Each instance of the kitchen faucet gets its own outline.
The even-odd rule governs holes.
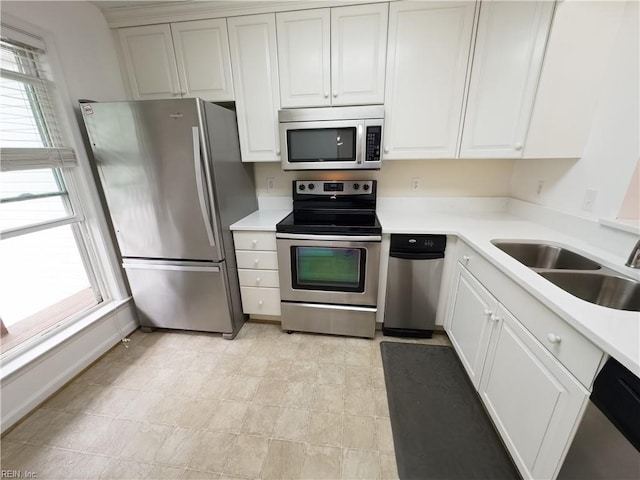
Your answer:
[[[635,268],[638,269],[640,268],[640,240],[638,240],[638,241],[633,248],[625,265],[629,267]]]

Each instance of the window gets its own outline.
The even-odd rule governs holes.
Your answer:
[[[0,343],[2,354],[101,303],[103,297],[91,243],[74,187],[77,162],[74,152],[65,141],[64,129],[56,113],[56,89],[47,67],[46,51],[42,40],[3,25],[0,41],[0,266]]]

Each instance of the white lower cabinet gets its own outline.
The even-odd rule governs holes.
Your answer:
[[[244,314],[276,316],[280,316],[280,294],[275,232],[265,232],[244,231],[233,233],[236,255],[243,310]]]
[[[589,393],[501,304],[496,315],[496,329],[491,342],[480,384],[479,393],[496,427],[524,478],[547,479],[555,478],[557,474],[574,427],[580,418]]]
[[[448,333],[451,341],[459,356],[462,363],[474,386],[478,388],[486,356],[498,302],[465,268],[458,264],[456,268],[456,284],[455,289],[456,293],[452,309],[452,315]]]
[[[247,314],[256,314],[276,316],[280,316],[280,292],[279,288],[268,288],[246,287],[241,287],[241,293],[243,309],[243,312]]]
[[[520,298],[516,284],[509,285],[496,268],[491,266],[465,245],[461,245],[445,328],[458,355],[504,443],[524,479],[552,479],[556,477],[584,410],[602,352],[551,312],[545,313],[537,318],[539,325],[553,325],[554,340],[559,345],[567,343],[568,352],[580,353],[586,351],[584,362],[589,365],[588,372],[580,367],[558,346],[551,347],[542,343],[547,337],[529,326],[531,322],[529,311],[539,312],[529,299]],[[501,302],[511,304],[515,297],[528,307],[526,312],[513,305],[522,319],[516,318]],[[566,330],[559,330],[561,322]],[[588,344],[592,349],[584,350]]]

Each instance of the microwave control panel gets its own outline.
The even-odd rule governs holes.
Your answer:
[[[381,136],[382,126],[366,126],[366,139],[365,162],[379,162],[380,160]]]

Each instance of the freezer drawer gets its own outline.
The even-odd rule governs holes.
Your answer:
[[[139,316],[141,326],[146,327],[165,328],[226,333],[233,333],[230,301],[228,299],[227,273],[225,262],[217,263],[195,262],[179,262],[144,260],[125,260],[123,267],[125,268]]]

